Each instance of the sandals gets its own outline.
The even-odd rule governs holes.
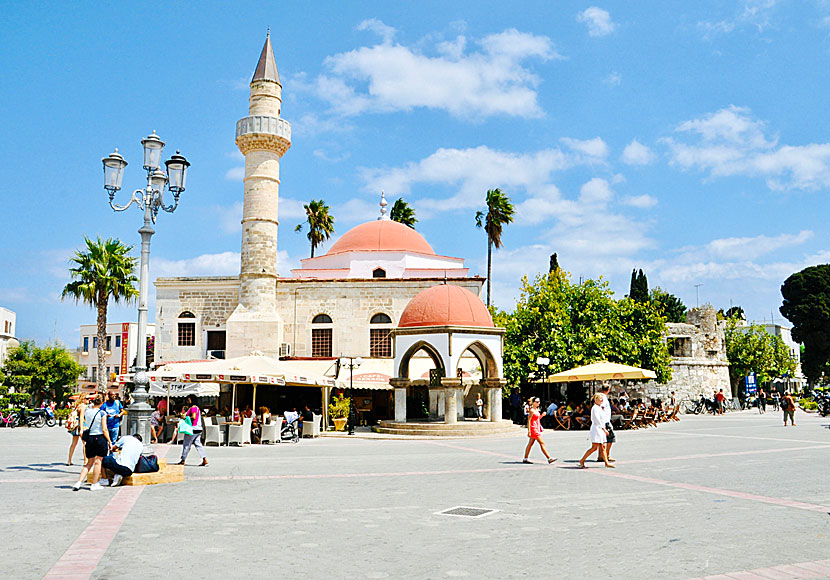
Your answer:
[[[551,464],[555,462],[557,458],[549,458],[548,460],[548,464]]]

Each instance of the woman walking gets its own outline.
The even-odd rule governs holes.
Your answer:
[[[101,408],[103,401],[102,394],[97,394],[92,402],[92,406],[86,409],[84,415],[84,429],[88,431],[88,437],[85,443],[85,451],[87,460],[81,472],[79,479],[72,487],[73,491],[79,491],[91,468],[93,475],[93,482],[89,490],[95,491],[103,488],[100,482],[102,458],[108,454],[112,443],[109,438],[109,432],[106,426],[106,414]]]
[[[605,427],[605,417],[602,409],[603,397],[601,393],[596,393],[593,397],[594,404],[591,410],[591,423],[590,434],[592,445],[579,461],[580,468],[585,468],[585,461],[593,452],[599,450],[599,453],[607,468],[615,468],[613,464],[609,463],[606,451],[606,444],[608,432]]]
[[[66,465],[71,467],[74,452],[79,441],[81,434],[85,428],[84,423],[84,414],[86,407],[83,397],[79,397],[67,420],[67,429],[72,438],[69,450],[69,456]],[[83,444],[82,451],[85,464],[86,462],[86,456]]]
[[[541,417],[546,414],[539,410],[540,404],[540,400],[537,396],[528,400],[528,419],[527,424],[529,441],[526,447],[523,463],[532,463],[528,458],[530,452],[534,442],[538,442],[541,449],[549,464],[554,462],[557,458],[551,458],[546,449],[545,444],[541,437],[542,430],[541,423]]]
[[[190,450],[191,446],[195,446],[202,459],[200,466],[207,466],[208,462],[206,454],[201,441],[201,437],[203,429],[202,423],[201,412],[198,406],[194,403],[192,399],[187,398],[191,406],[186,412],[186,417],[190,418],[192,426],[192,434],[185,434],[183,440],[183,446],[181,458],[179,465],[184,465]]]

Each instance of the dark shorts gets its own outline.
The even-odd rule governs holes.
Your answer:
[[[109,450],[106,438],[103,434],[98,435],[91,435],[85,445],[85,451],[87,458],[98,457],[104,457],[109,454]]]
[[[115,473],[124,477],[128,477],[132,475],[133,471],[126,467],[118,463],[113,455],[108,455],[103,458],[102,463],[102,468],[109,470]]]
[[[615,435],[614,431],[610,423],[609,423],[605,425],[608,432],[608,433],[606,437],[606,442],[609,443],[614,443],[616,438]]]

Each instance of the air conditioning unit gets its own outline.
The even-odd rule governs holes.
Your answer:
[[[279,357],[290,357],[292,352],[291,345],[290,343],[281,343],[279,349]]]

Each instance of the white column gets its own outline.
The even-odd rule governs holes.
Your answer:
[[[401,388],[397,387],[394,389],[395,419],[396,422],[406,422],[407,415],[406,400],[407,390],[405,387]]]

